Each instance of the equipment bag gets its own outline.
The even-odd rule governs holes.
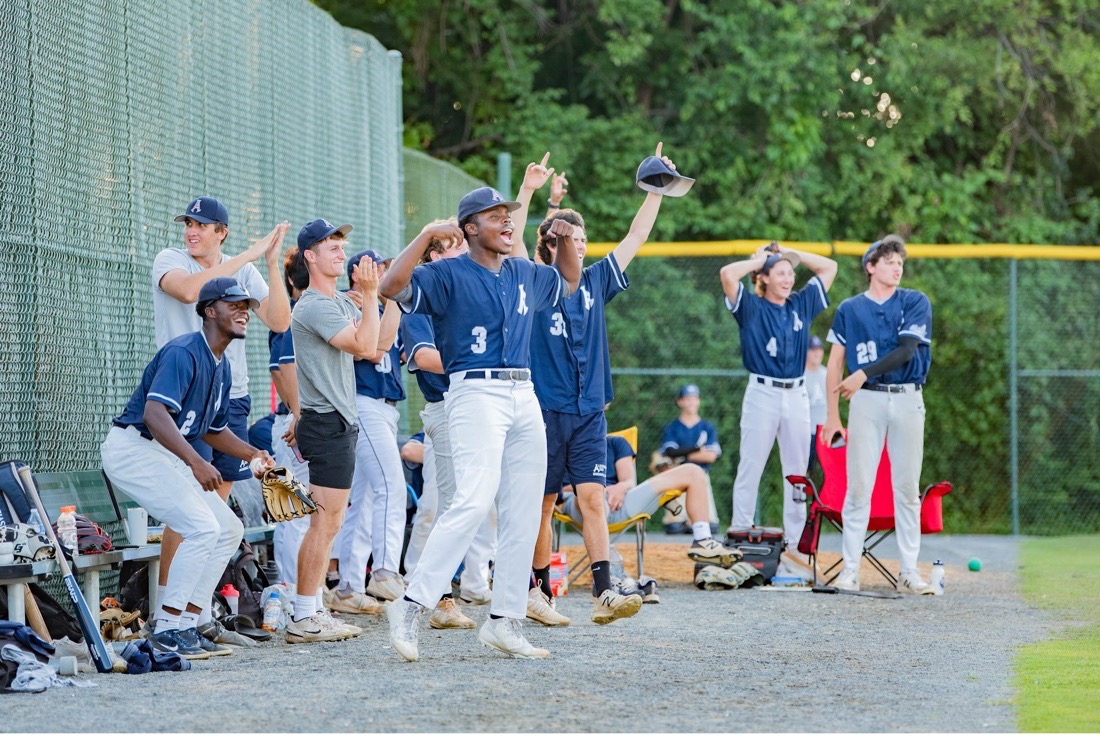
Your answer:
[[[259,566],[251,546],[247,541],[242,540],[241,545],[230,560],[216,589],[220,590],[225,584],[230,583],[239,591],[238,613],[249,617],[257,622],[262,621],[263,613],[260,604],[260,597],[264,589],[270,585],[266,572]],[[215,591],[215,599],[221,598]],[[220,599],[220,603],[225,604],[224,599]]]
[[[755,526],[747,529],[735,530],[727,532],[727,546],[738,547],[744,555],[743,560],[759,570],[768,584],[776,574],[780,558],[780,554],[784,547],[784,534],[782,528],[760,527]]]

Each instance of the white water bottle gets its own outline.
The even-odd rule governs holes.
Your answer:
[[[77,554],[77,530],[75,514],[76,506],[65,506],[60,509],[60,514],[57,521],[57,532],[58,540],[62,546],[68,549],[74,558]]]
[[[278,590],[272,590],[264,607],[262,629],[273,632],[277,630],[282,607],[280,596]]]
[[[27,523],[34,528],[37,533],[44,534],[45,532],[45,528],[41,519],[36,509],[31,509],[30,512]]]
[[[931,585],[935,595],[941,595],[945,593],[945,570],[943,562],[938,559],[934,561],[931,576]]]

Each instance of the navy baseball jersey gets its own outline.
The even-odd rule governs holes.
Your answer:
[[[537,312],[531,343],[531,358],[535,391],[542,408],[563,413],[586,414],[602,411],[613,395],[605,316],[605,304],[630,285],[613,255],[609,254],[598,262],[584,269],[577,292],[554,307]]]
[[[280,333],[272,331],[269,332],[269,372],[279,370],[283,365],[293,364],[295,360],[292,332],[289,328],[285,331]],[[290,412],[288,408],[281,399],[276,410],[276,415],[284,415]],[[291,301],[292,310],[295,302]]]
[[[419,387],[426,401],[431,402],[441,402],[449,386],[449,381],[445,375],[434,373],[420,369],[416,362],[416,355],[418,351],[425,348],[437,350],[431,318],[420,314],[403,314],[399,330],[401,342],[405,346],[408,371],[415,375]]]
[[[718,457],[722,454],[715,426],[706,420],[701,420],[692,427],[687,427],[678,418],[664,427],[661,444],[659,449],[660,453],[671,448],[694,448],[714,451]],[[709,472],[710,463],[696,463]]]
[[[483,267],[465,255],[415,267],[411,280],[412,294],[410,303],[400,305],[406,312],[432,315],[438,348],[447,374],[477,368],[530,368],[530,343],[534,314],[541,309],[556,306],[567,289],[566,283],[553,268],[516,257],[505,259],[499,273]]]
[[[837,309],[827,340],[845,347],[846,366],[849,373],[853,373],[883,357],[898,347],[901,336],[911,336],[918,340],[917,352],[907,363],[889,372],[869,379],[867,383],[871,385],[881,384],[924,383],[931,364],[932,312],[930,302],[926,295],[916,290],[898,288],[894,294],[881,305],[864,293],[844,300]]]
[[[358,394],[373,398],[400,401],[405,399],[406,395],[401,374],[401,343],[399,339],[395,339],[393,344],[378,363],[358,359],[354,361],[356,388]],[[383,313],[385,307],[379,306],[379,315]]]
[[[226,427],[229,405],[229,396],[232,380],[231,366],[224,356],[220,361],[215,359],[202,332],[195,332],[170,340],[156,354],[143,373],[141,382],[133,393],[122,414],[112,420],[116,426],[133,426],[146,438],[151,439],[152,435],[144,424],[143,417],[146,401],[151,400],[165,404],[184,438],[191,443],[209,432],[220,432]]]
[[[736,304],[726,299],[726,305],[737,321],[740,328],[741,355],[744,366],[750,373],[781,379],[801,377],[804,373],[810,335],[810,324],[829,304],[827,293],[819,277],[813,276],[803,289],[792,293],[783,305],[776,305],[750,291],[743,284],[739,284]]]
[[[606,437],[607,445],[606,485],[610,486],[620,481],[617,474],[616,463],[619,459],[627,457],[633,458],[636,454],[626,439],[617,435],[610,435]]]

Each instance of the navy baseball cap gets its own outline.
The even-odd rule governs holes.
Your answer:
[[[499,192],[491,187],[486,186],[474,190],[465,195],[460,201],[458,207],[458,221],[462,222],[472,215],[503,205],[511,212],[516,210],[521,206],[518,202],[505,200]]]
[[[217,223],[228,225],[229,221],[228,211],[224,204],[214,197],[204,196],[192,200],[184,214],[175,217],[175,222],[183,222],[188,218],[204,224]]]
[[[641,163],[637,171],[636,178],[637,185],[643,190],[671,197],[680,197],[687,193],[695,183],[695,179],[684,177],[670,167],[660,158],[656,156],[650,156]]]
[[[823,342],[817,335],[811,335],[809,342],[809,349],[823,349],[824,347]]]
[[[366,249],[354,255],[347,263],[347,275],[350,281],[352,277],[353,268],[365,257],[370,258],[375,264],[383,263],[384,259],[375,251],[371,249]]]
[[[694,384],[685,384],[679,389],[678,398],[683,398],[689,396],[700,396],[700,390],[698,386]]]
[[[201,289],[197,301],[197,305],[204,305],[213,301],[224,301],[231,302],[248,301],[250,308],[255,309],[259,306],[259,301],[253,298],[237,279],[230,277],[218,277],[207,282]]]
[[[888,241],[899,244],[904,248],[904,242],[898,235],[888,235],[880,240],[872,242],[861,258],[861,268],[865,271],[868,263],[878,248]]]
[[[790,263],[793,267],[797,267],[801,261],[797,254],[789,252],[769,255],[764,264],[757,273],[764,275],[768,274],[773,267],[779,262],[784,260]]]
[[[353,229],[349,223],[337,227],[327,220],[322,218],[310,221],[301,228],[297,237],[297,243],[299,250],[303,251],[322,241],[336,233],[340,233],[346,236]]]

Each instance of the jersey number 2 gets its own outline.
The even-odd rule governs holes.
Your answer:
[[[180,428],[180,434],[186,436],[196,419],[196,412],[192,410],[187,412],[184,424]]]
[[[471,352],[477,354],[481,354],[485,352],[487,348],[486,337],[487,339],[487,331],[485,327],[481,326],[475,326],[471,332],[472,336],[475,338],[475,342],[471,346]]]

